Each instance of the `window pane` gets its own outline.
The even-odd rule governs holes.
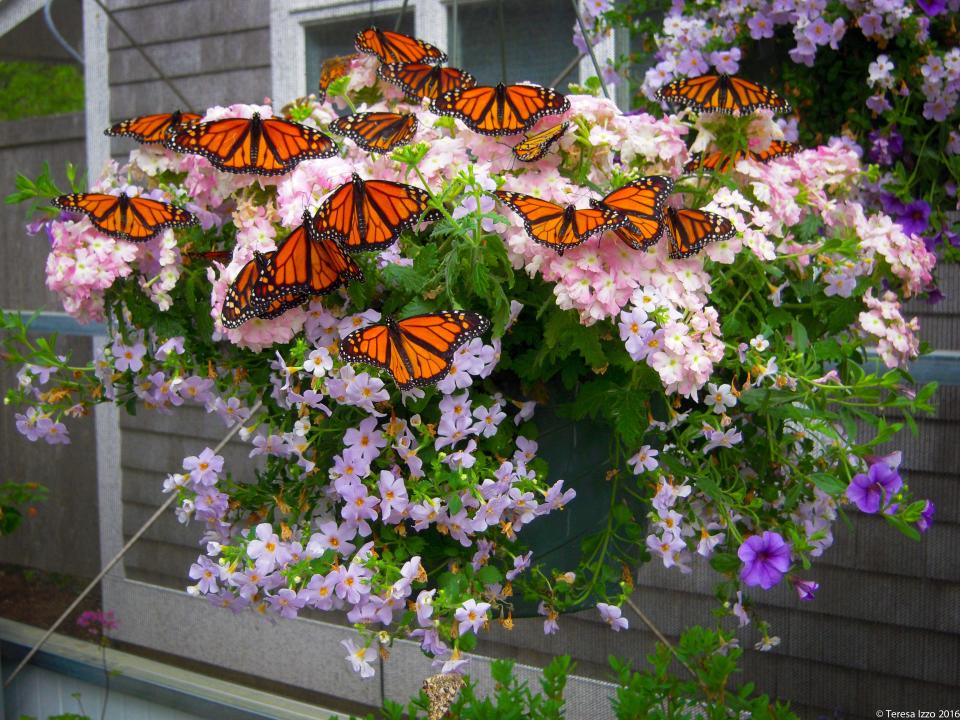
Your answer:
[[[306,27],[306,84],[308,93],[317,93],[321,64],[328,58],[356,52],[354,44],[354,39],[357,32],[371,25],[375,25],[383,29],[394,30],[397,18],[397,12],[372,16],[366,15],[345,19],[337,19]],[[400,31],[412,35],[414,31],[414,20],[413,3],[410,3],[404,15]]]
[[[455,27],[453,7],[448,6],[449,42],[447,50],[452,52],[456,44],[458,62],[450,61],[476,76],[480,84],[512,83],[527,81],[549,86],[578,54],[571,41],[575,17],[570,0],[501,0],[503,21],[501,26],[498,0],[486,0],[477,3],[461,3],[457,9]],[[559,85],[560,89],[566,88],[566,83],[579,79],[575,66]],[[505,57],[501,63],[501,29]]]

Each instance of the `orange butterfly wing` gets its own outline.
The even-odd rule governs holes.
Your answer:
[[[437,383],[450,372],[453,355],[458,348],[473,338],[483,334],[489,327],[489,321],[475,313],[464,311],[440,311],[411,317],[398,321],[387,318],[387,323],[365,327],[350,334],[340,342],[340,356],[351,362],[361,362],[388,370],[401,390]]]
[[[358,51],[376,55],[382,63],[424,63],[437,64],[446,61],[446,55],[436,47],[416,38],[401,33],[379,29],[372,25],[356,34],[355,45]]]
[[[280,245],[277,250],[265,264],[253,288],[253,304],[257,310],[263,309],[275,300],[291,296],[319,296],[328,294],[352,280],[363,280],[362,272],[353,260],[343,254],[342,250],[331,240],[318,238],[310,213],[305,211],[303,221]]]
[[[659,99],[688,106],[698,111],[748,114],[760,109],[767,109],[782,113],[792,111],[789,103],[772,90],[751,81],[734,76],[709,74],[696,77],[676,80],[660,88],[655,95]]]
[[[122,121],[105,130],[104,134],[110,136],[124,136],[131,137],[142,143],[162,143],[174,129],[200,121],[202,116],[195,113],[177,111],[171,113],[151,114]]]
[[[295,122],[275,118],[261,119],[257,112],[250,118],[230,118],[192,125],[173,133],[164,144],[175,151],[202,155],[220,170],[236,173],[249,173],[268,176],[285,174],[303,160],[330,157],[336,153],[336,146],[327,136],[315,129]]]
[[[625,223],[614,231],[622,241],[637,250],[642,250],[657,243],[663,232],[663,204],[673,188],[673,180],[665,176],[645,176],[611,192],[600,201],[590,201],[593,207],[611,209],[624,216]]]
[[[778,140],[773,140],[765,150],[757,152],[749,151],[738,151],[732,156],[726,155],[719,151],[713,152],[705,156],[699,153],[684,166],[684,173],[693,173],[701,169],[724,173],[733,168],[742,159],[747,158],[760,162],[768,162],[776,158],[792,155],[802,150],[801,146],[794,143]]]
[[[52,202],[62,209],[86,213],[98,230],[113,237],[134,242],[144,242],[151,239],[168,227],[184,227],[197,223],[196,217],[187,211],[172,204],[141,197],[130,197],[123,194],[118,196],[98,193],[78,193],[56,197]]]
[[[302,304],[308,297],[303,293],[288,292],[258,304],[253,295],[253,291],[265,267],[274,258],[275,250],[264,254],[256,253],[254,258],[243,267],[227,291],[221,311],[221,321],[224,326],[232,329],[238,327],[248,320],[254,317],[265,319],[276,317],[291,308]]]
[[[470,88],[476,86],[476,79],[466,71],[450,67],[440,67],[424,63],[393,63],[389,64],[381,64],[378,69],[379,77],[398,86],[409,96],[434,100],[443,94],[457,88]]]
[[[503,135],[516,134],[530,127],[540,118],[546,115],[564,113],[570,106],[566,97],[552,89],[531,85],[505,85],[500,84],[496,86],[478,86],[467,89],[458,88],[445,93],[433,102],[432,109],[436,114],[453,116],[461,120],[471,129],[479,133],[489,135]]]
[[[360,55],[349,54],[351,55],[336,56],[327,59],[321,64],[320,75],[318,85],[318,98],[321,103],[325,100],[327,90],[332,83],[338,79],[345,76],[349,71],[352,60]]]
[[[414,136],[418,127],[418,120],[412,113],[366,112],[339,118],[330,123],[329,131],[349,137],[360,147],[368,152],[386,153],[398,147],[409,143]]]
[[[336,189],[318,209],[315,221],[319,236],[335,238],[348,252],[377,250],[387,247],[398,239],[402,231],[421,221],[432,219],[432,212],[423,217],[430,196],[426,192],[410,185],[387,181],[364,181],[355,174],[352,180]]]
[[[758,152],[750,152],[749,156],[753,159],[759,162],[767,162],[776,158],[788,156],[795,154],[803,150],[802,146],[798,144],[781,140],[773,140],[765,150]]]
[[[570,122],[564,122],[527,137],[512,148],[514,156],[519,160],[525,162],[534,162],[544,157],[551,146],[563,136],[569,127]]]
[[[679,210],[667,207],[664,219],[670,231],[672,239],[670,257],[674,259],[686,258],[698,252],[709,243],[729,239],[735,234],[735,229],[729,220],[717,214],[703,210],[687,209]]]
[[[525,231],[533,240],[554,250],[562,255],[566,249],[579,245],[592,235],[601,231],[618,227],[624,223],[624,217],[613,210],[593,208],[581,210],[575,209],[572,205],[564,207],[555,203],[531,196],[507,191],[494,191],[494,195],[510,207],[523,218]]]

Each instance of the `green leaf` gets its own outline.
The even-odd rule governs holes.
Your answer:
[[[709,562],[710,566],[719,573],[728,573],[736,571],[741,565],[740,559],[734,553],[715,553],[711,558]]]
[[[809,339],[806,328],[800,321],[794,318],[791,325],[794,343],[798,351],[805,352],[809,345]]]
[[[809,476],[811,482],[826,493],[835,497],[840,495],[846,491],[847,483],[837,476],[823,472],[816,472]]]
[[[496,584],[502,582],[503,576],[499,569],[490,565],[483,565],[475,574],[475,578],[484,585]]]

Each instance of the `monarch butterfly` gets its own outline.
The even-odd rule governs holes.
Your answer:
[[[525,162],[533,162],[539,160],[545,156],[551,146],[563,136],[569,127],[570,122],[563,122],[526,138],[513,147],[513,153],[518,160]]]
[[[791,108],[788,102],[773,91],[761,85],[738,77],[721,74],[719,75],[707,75],[676,80],[659,89],[656,94],[657,99],[689,106],[700,112],[716,112],[731,114],[735,111],[746,115],[760,109],[768,109],[780,113],[789,113]]]
[[[515,134],[527,129],[544,115],[564,113],[571,106],[566,97],[552,89],[533,85],[508,85],[499,84],[495,86],[478,86],[467,89],[457,88],[447,92],[433,102],[432,109],[436,114],[453,116],[460,119],[476,132],[487,135],[504,135]]]
[[[350,362],[361,362],[389,371],[400,390],[436,383],[449,373],[455,351],[462,345],[485,332],[489,327],[489,321],[478,314],[465,311],[441,311],[406,318],[399,321],[388,317],[384,323],[367,326],[351,333],[342,340],[339,347],[341,357]]]
[[[104,134],[110,136],[126,136],[131,137],[142,143],[162,143],[172,131],[182,126],[196,123],[202,119],[202,115],[177,110],[172,113],[165,113],[140,116],[120,122],[105,130]]]
[[[417,224],[427,207],[429,196],[425,191],[407,184],[376,180],[364,181],[355,173],[352,180],[335,189],[321,205],[315,217],[315,223],[319,236],[334,238],[349,252],[381,249],[395,242],[403,230]],[[422,219],[427,220],[435,218],[432,212]]]
[[[624,216],[615,211],[603,208],[583,209],[575,209],[573,205],[563,206],[531,196],[507,191],[494,191],[494,194],[522,217],[524,221],[524,227],[529,236],[537,242],[551,248],[561,255],[567,249],[579,245],[592,235],[607,229],[618,227],[625,222]]]
[[[803,149],[800,145],[793,143],[774,139],[765,150],[757,152],[740,150],[730,156],[718,151],[711,153],[704,157],[702,153],[698,154],[684,166],[684,173],[693,173],[700,169],[709,170],[724,173],[737,164],[742,159],[748,158],[760,162],[767,162],[773,159],[794,154]]]
[[[171,204],[138,196],[132,197],[125,194],[115,195],[95,193],[78,193],[58,196],[52,200],[53,204],[61,209],[85,213],[99,231],[113,237],[134,242],[144,242],[150,240],[166,227],[184,227],[198,223],[197,218],[190,212]]]
[[[626,220],[622,226],[615,229],[615,233],[623,242],[637,250],[642,250],[656,244],[662,235],[664,227],[662,210],[664,201],[673,189],[674,182],[671,178],[664,176],[645,176],[611,192],[601,200],[591,200],[591,207],[611,209],[623,215]]]
[[[384,30],[371,26],[357,33],[355,40],[356,49],[361,52],[376,55],[382,63],[423,63],[437,64],[446,61],[446,55],[436,47],[416,38],[401,33]]]
[[[309,211],[305,211],[302,224],[292,231],[260,269],[259,277],[253,282],[253,305],[255,310],[260,311],[269,308],[271,303],[285,298],[299,296],[305,297],[326,295],[353,280],[363,281],[362,271],[353,260],[344,254],[338,245],[331,240],[318,237]]]
[[[348,74],[350,65],[354,58],[361,57],[357,54],[351,54],[347,55],[337,56],[326,59],[321,66],[318,87],[318,98],[321,103],[325,100],[327,91],[332,83],[342,77]]]
[[[675,209],[667,206],[664,220],[671,233],[671,248],[670,257],[674,259],[686,258],[696,253],[709,243],[729,239],[736,233],[730,220],[711,212],[692,209]]]
[[[232,250],[194,251],[186,250],[183,254],[185,264],[195,261],[200,261],[228,263],[233,255]]]
[[[441,67],[423,63],[391,63],[378,66],[379,77],[398,86],[409,96],[434,100],[446,92],[458,88],[470,88],[476,86],[476,78],[467,72],[453,67]]]
[[[303,160],[314,158],[326,158],[336,154],[336,146],[328,137],[315,129],[298,123],[276,118],[261,118],[258,112],[250,118],[230,118],[195,124],[174,132],[167,139],[163,145],[180,152],[203,155],[218,169],[234,173],[250,173],[266,176],[286,174]]]
[[[339,118],[330,123],[329,130],[337,135],[345,135],[353,140],[360,147],[368,152],[385,153],[410,142],[418,127],[418,120],[413,114],[382,112],[365,112]]]
[[[276,251],[261,254],[255,251],[254,258],[245,265],[227,290],[221,311],[221,321],[225,328],[235,329],[253,317],[268,319],[279,315],[305,302],[308,295],[304,293],[292,292],[282,295],[260,304],[255,303],[252,296],[253,289],[260,279],[267,264],[273,259]]]

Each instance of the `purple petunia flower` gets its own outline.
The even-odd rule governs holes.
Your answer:
[[[932,525],[933,517],[935,510],[935,506],[933,502],[928,499],[919,519],[917,521],[917,527],[922,532],[926,532]]]
[[[929,225],[929,220],[931,209],[928,203],[921,198],[910,203],[905,207],[903,212],[897,219],[902,228],[904,233],[908,235],[912,234],[921,235],[926,231]]]
[[[928,17],[934,17],[944,12],[946,8],[946,0],[917,0],[917,4]]]
[[[902,486],[902,479],[897,471],[884,462],[876,462],[870,466],[867,474],[858,474],[854,476],[846,492],[846,496],[864,513],[873,514],[879,511],[884,503],[888,501]]]
[[[748,586],[759,585],[766,590],[775,586],[789,569],[791,556],[791,546],[776,532],[766,531],[761,535],[755,535],[747,539],[739,548],[738,555],[743,564],[740,575],[741,580]]]
[[[815,594],[819,587],[819,583],[809,580],[802,580],[791,576],[790,580],[794,587],[800,599],[804,601],[811,601],[815,599]]]

